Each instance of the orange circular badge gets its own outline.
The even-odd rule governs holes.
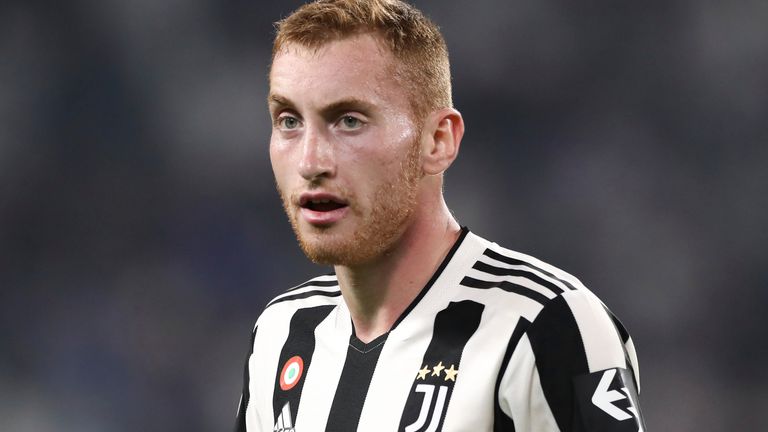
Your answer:
[[[303,369],[304,365],[301,356],[294,356],[285,363],[280,374],[280,388],[285,391],[289,390],[295,386],[299,381],[303,373]]]

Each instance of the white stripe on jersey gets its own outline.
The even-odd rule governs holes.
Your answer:
[[[327,342],[316,347],[311,360],[312,366],[305,377],[305,384],[295,424],[297,431],[325,430],[325,424],[317,422],[309,423],[313,419],[327,419],[325,413],[329,412],[333,399],[326,395],[335,393],[334,383],[338,383],[343,367],[343,363],[336,360],[345,357],[348,345],[348,337],[339,337],[339,333],[346,334],[351,331],[351,322],[348,314],[341,313],[341,308],[336,308],[327,318],[318,325],[315,331],[315,339]],[[338,326],[343,326],[350,330],[339,332]]]
[[[531,344],[527,336],[523,336],[518,343],[517,347],[510,360],[510,366],[504,371],[498,395],[500,407],[505,414],[514,420],[515,426],[518,431],[558,431],[559,429],[553,415],[542,388]]]
[[[473,352],[482,353],[482,355],[467,355],[463,357],[459,373],[463,378],[457,381],[450,403],[463,408],[462,410],[449,410],[446,416],[444,429],[454,431],[488,431],[493,430],[494,391],[478,394],[473,388],[477,383],[487,380],[489,375],[497,376],[507,344],[496,343],[500,340],[508,341],[514,329],[509,323],[517,322],[520,317],[511,311],[525,309],[534,315],[542,308],[539,304],[527,298],[497,290],[489,290],[473,293],[465,297],[486,304],[504,305],[495,311],[485,310],[480,327],[466,345],[464,349],[466,353]],[[480,422],[464,412],[489,412]]]
[[[411,365],[420,363],[430,341],[428,337],[414,338],[403,340],[391,334],[384,346],[370,384],[370,388],[409,388],[414,379],[415,373]],[[360,424],[375,425],[386,425],[391,423],[393,418],[399,420],[404,406],[409,395],[408,392],[383,392],[369,392],[360,417]],[[430,327],[423,331],[431,331]]]
[[[626,362],[623,347],[623,343],[604,307],[595,296],[584,290],[565,292],[563,296],[572,312],[580,332],[587,357],[590,372],[596,372],[611,368],[618,367],[626,368]]]
[[[282,294],[275,297],[270,303],[273,304],[292,296],[303,294],[312,291],[319,291],[334,292],[339,291],[338,281],[337,280],[336,275],[324,275],[312,279],[302,284],[295,286]]]

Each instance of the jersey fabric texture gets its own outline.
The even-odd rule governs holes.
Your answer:
[[[366,344],[357,339],[335,275],[319,276],[280,295],[270,302],[256,323],[252,336],[251,351],[246,360],[243,394],[238,409],[236,430],[240,432],[382,431],[428,432],[505,431],[644,431],[644,424],[637,400],[639,376],[635,350],[626,330],[598,298],[571,275],[527,255],[502,248],[462,228],[462,234],[423,290],[387,333]]]

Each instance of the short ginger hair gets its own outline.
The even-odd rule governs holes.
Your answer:
[[[373,34],[390,50],[396,60],[395,75],[408,91],[411,107],[419,123],[431,111],[446,107],[452,107],[450,70],[446,43],[438,27],[418,9],[400,0],[317,0],[300,7],[287,17],[274,24],[277,30],[272,52],[272,62],[281,50],[292,44],[315,50],[330,42],[361,34]]]

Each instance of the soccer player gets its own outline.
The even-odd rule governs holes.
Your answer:
[[[443,175],[457,156],[464,129],[462,115],[452,106],[448,53],[439,29],[416,8],[396,0],[328,0],[306,4],[278,23],[270,74],[268,103],[273,125],[270,146],[272,167],[286,213],[305,254],[316,263],[332,265],[336,272],[309,280],[276,297],[266,306],[253,331],[237,422],[237,431],[345,432],[428,431],[642,431],[644,427],[637,399],[638,371],[635,350],[626,330],[605,306],[574,277],[550,265],[479,237],[457,223],[442,197]]]

